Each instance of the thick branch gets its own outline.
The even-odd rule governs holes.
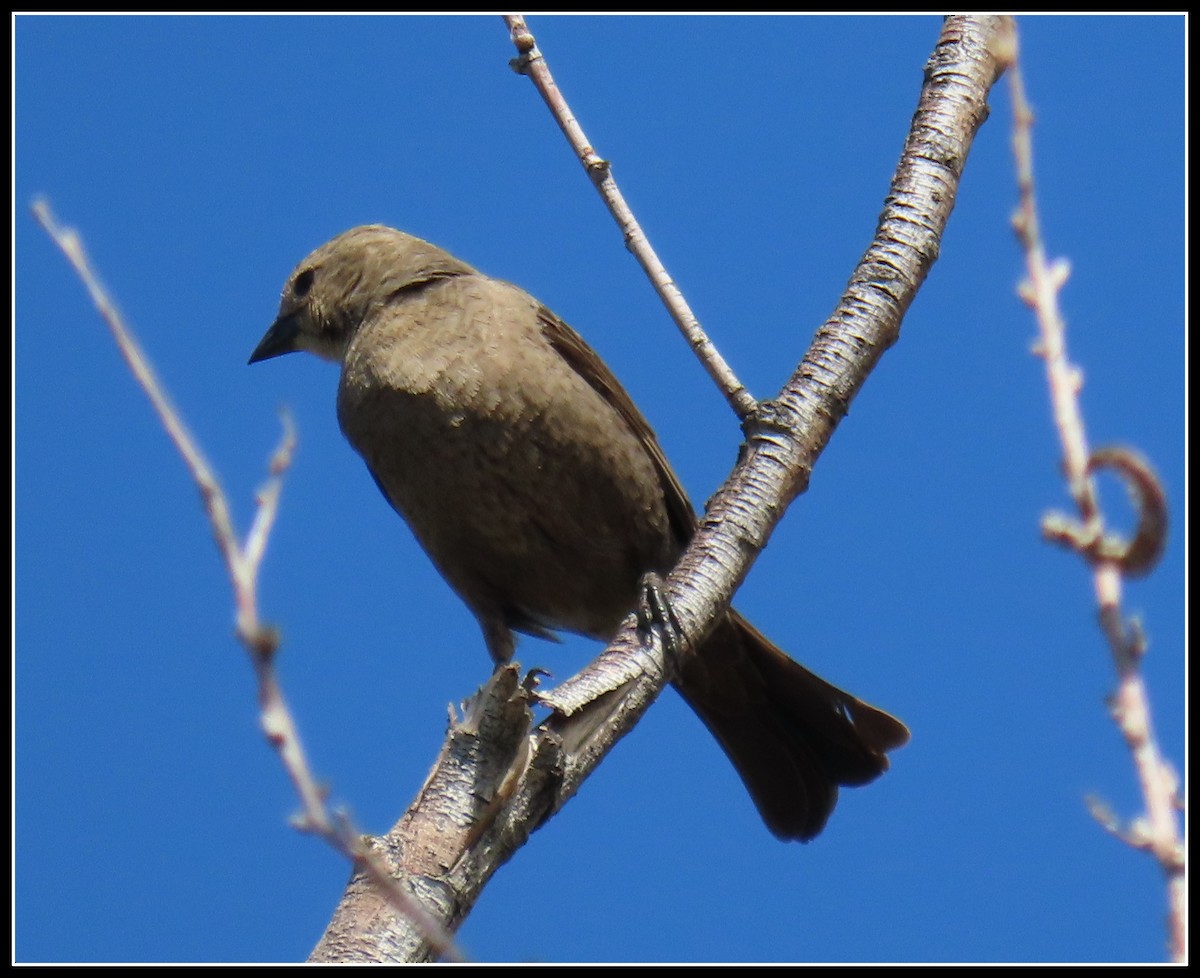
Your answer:
[[[974,135],[987,116],[987,92],[1000,73],[987,45],[1001,18],[948,18],[927,68],[918,106],[872,242],[853,272],[844,295],[776,400],[762,404],[744,426],[749,440],[737,467],[710,501],[696,537],[667,582],[672,605],[693,645],[729,602],[790,502],[807,488],[811,470],[855,396],[884,352],[898,339],[902,319],[935,260]],[[545,700],[565,712],[651,667],[637,648],[632,659],[620,649],[607,649],[597,664],[552,691]]]
[[[754,412],[747,424],[748,444],[739,465],[711,502],[695,538],[665,586],[688,641],[697,643],[724,609],[789,502],[806,488],[812,467],[850,403],[885,350],[898,338],[901,319],[934,261],[973,136],[986,116],[986,94],[999,73],[988,43],[999,24],[998,18],[949,18],[928,66],[916,115],[874,239],[852,277],[844,296],[778,399]],[[665,685],[669,673],[658,645],[642,646],[631,619],[610,647],[582,673],[540,697],[556,713],[530,732],[527,708],[534,694],[512,666],[497,672],[459,722],[453,722],[439,761],[417,800],[387,836],[375,843],[447,926],[453,928],[465,917],[491,875],[567,800],[620,737],[631,728]],[[391,915],[359,877],[353,878],[327,934],[314,952],[314,960],[425,960],[430,949],[406,922]],[[354,928],[368,922],[380,940],[350,944]]]

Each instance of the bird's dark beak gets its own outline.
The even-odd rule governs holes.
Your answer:
[[[295,315],[283,315],[275,320],[252,353],[247,363],[252,364],[298,350],[297,341],[299,334],[298,322]]]

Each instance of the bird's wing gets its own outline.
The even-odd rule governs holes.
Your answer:
[[[685,491],[670,466],[651,427],[623,387],[604,362],[576,331],[543,306],[539,306],[538,314],[543,333],[557,353],[595,390],[614,408],[643,445],[658,473],[672,529],[681,543],[686,543],[694,534],[696,522],[695,513]]]

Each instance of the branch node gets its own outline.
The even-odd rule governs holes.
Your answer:
[[[793,436],[800,424],[796,411],[788,405],[777,399],[769,399],[755,402],[753,408],[743,421],[742,430],[748,440],[757,437],[782,435]]]
[[[535,39],[522,18],[514,18],[510,33],[512,42],[522,56],[528,55],[535,51],[536,43]]]
[[[1110,469],[1122,480],[1138,515],[1138,523],[1132,539],[1127,543],[1115,536],[1106,537],[1102,542],[1105,558],[1116,562],[1126,576],[1137,577],[1146,575],[1158,564],[1165,550],[1168,525],[1168,510],[1165,490],[1147,459],[1135,450],[1124,446],[1109,446],[1094,451],[1088,459],[1086,471],[1091,474],[1101,469]]]
[[[237,631],[236,636],[250,651],[260,666],[270,666],[281,644],[281,631],[275,626],[256,623],[246,629]]]
[[[296,445],[296,430],[294,422],[286,408],[279,410],[282,429],[280,442],[271,457],[268,468],[269,474],[273,477],[277,477],[283,474],[290,466]]]
[[[1060,512],[1052,512],[1042,518],[1042,532],[1045,539],[1073,549],[1092,564],[1112,563],[1127,577],[1145,576],[1159,563],[1165,549],[1168,524],[1168,512],[1165,491],[1147,460],[1133,449],[1114,446],[1095,450],[1088,459],[1084,474],[1089,475],[1101,469],[1111,469],[1123,480],[1138,515],[1138,523],[1132,539],[1127,542],[1116,533],[1106,533],[1100,515],[1083,524]],[[1087,493],[1086,486],[1072,487],[1077,496]]]
[[[1049,279],[1049,283],[1056,293],[1061,290],[1069,279],[1072,269],[1069,259],[1064,258],[1060,258],[1052,262],[1048,269]]]
[[[604,180],[611,172],[611,161],[600,156],[592,147],[588,145],[581,154],[581,160],[588,171],[593,180]]]

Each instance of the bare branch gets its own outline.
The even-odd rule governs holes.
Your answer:
[[[755,401],[711,342],[677,286],[656,254],[618,187],[612,173],[611,162],[599,156],[587,138],[557,85],[523,17],[514,15],[504,15],[519,56],[510,63],[515,70],[530,77],[622,232],[627,247],[641,265],[674,321],[739,418],[743,420],[757,408]]]
[[[433,954],[455,960],[463,960],[449,933],[389,872],[372,850],[367,849],[344,817],[329,812],[323,791],[309,766],[296,723],[279,685],[273,664],[279,643],[278,632],[258,619],[256,593],[257,575],[275,517],[284,474],[290,463],[296,436],[290,418],[283,417],[284,434],[270,461],[270,478],[258,494],[258,509],[244,547],[239,545],[224,492],[209,463],[170,400],[150,364],[88,260],[79,233],[58,223],[47,202],[40,200],[32,205],[36,218],[79,275],[133,373],[200,488],[219,551],[225,561],[233,585],[237,614],[237,636],[247,649],[257,678],[261,727],[279,757],[301,801],[304,813],[294,820],[298,827],[316,834],[349,859],[373,880],[394,908],[410,920],[427,941]]]
[[[735,471],[711,502],[691,545],[665,584],[671,607],[690,642],[702,641],[705,622],[714,622],[791,500],[807,485],[808,473],[852,399],[899,330],[900,321],[933,262],[974,134],[986,116],[986,95],[999,70],[987,46],[997,24],[996,18],[949,18],[930,62],[911,131],[874,239],[852,277],[847,291],[778,400],[758,407],[747,421],[749,443]],[[450,731],[436,766],[411,808],[377,845],[452,927],[468,913],[490,876],[547,820],[563,806],[611,748],[634,725],[665,685],[669,672],[659,643],[642,644],[632,615],[611,645],[583,672],[546,693],[534,692],[534,676],[521,680],[514,665],[499,669]],[[318,960],[399,960],[391,955],[408,948],[406,960],[422,960],[428,953],[406,922],[378,914],[379,899],[355,877],[314,957]],[[535,696],[556,712],[530,731],[529,707]],[[355,922],[369,921],[378,940],[352,943]],[[534,50],[522,22],[514,20],[519,47]]]
[[[1018,292],[1035,313],[1041,335],[1036,352],[1044,359],[1053,412],[1064,454],[1064,472],[1081,521],[1078,525],[1061,516],[1051,516],[1047,528],[1052,539],[1069,544],[1091,563],[1101,627],[1108,641],[1118,676],[1118,686],[1110,704],[1111,712],[1131,752],[1148,814],[1125,832],[1107,807],[1091,801],[1089,808],[1114,835],[1154,854],[1167,878],[1170,952],[1174,961],[1186,960],[1186,866],[1176,813],[1179,802],[1178,777],[1160,753],[1153,731],[1149,701],[1138,667],[1147,645],[1139,623],[1126,624],[1121,609],[1123,575],[1145,574],[1156,564],[1165,543],[1166,519],[1165,493],[1146,461],[1127,449],[1105,449],[1090,453],[1078,397],[1083,374],[1068,358],[1058,295],[1069,276],[1066,262],[1048,262],[1039,224],[1033,171],[1032,116],[1020,70],[1016,29],[1011,24],[995,50],[998,57],[1009,63],[1014,115],[1013,141],[1021,203],[1013,223],[1025,253],[1028,277]],[[1128,545],[1108,535],[1091,473],[1099,467],[1115,467],[1125,478],[1139,505],[1139,528]]]
[[[926,71],[918,105],[871,244],[853,272],[843,296],[776,400],[761,403],[744,424],[748,445],[732,475],[710,500],[696,537],[667,582],[667,595],[691,643],[699,643],[705,635],[700,623],[711,623],[727,604],[792,499],[806,490],[811,470],[855,396],[888,347],[898,340],[901,321],[937,256],[974,135],[987,116],[987,93],[1000,70],[987,45],[999,21],[988,17],[948,17]],[[666,669],[662,661],[633,639],[611,645],[591,666],[541,697],[556,709],[568,713],[597,696],[643,674],[657,675]]]

